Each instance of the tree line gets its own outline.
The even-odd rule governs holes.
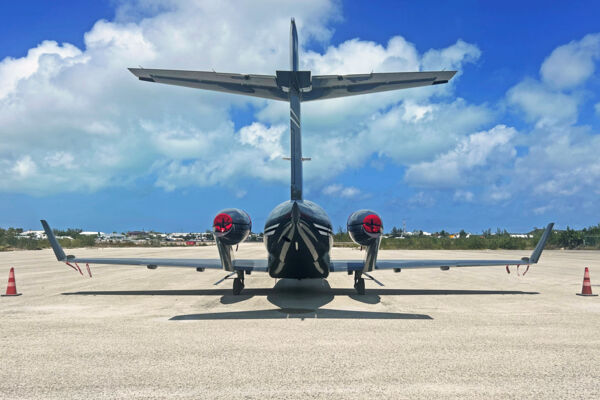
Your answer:
[[[422,231],[415,232],[411,235],[403,236],[402,231],[394,227],[382,240],[381,249],[405,249],[426,250],[433,249],[456,250],[500,249],[517,250],[533,249],[543,233],[543,228],[534,228],[529,234],[533,237],[527,238],[513,237],[505,230],[498,229],[494,234],[490,229],[484,231],[480,234],[468,234],[463,230],[454,237],[444,230],[434,233],[430,236],[424,235]],[[579,230],[568,228],[554,231],[547,244],[546,248],[553,249],[600,249],[600,224]],[[24,229],[11,227],[7,229],[0,228],[0,251],[16,249],[26,249],[30,250],[50,247],[48,240],[18,236]],[[69,236],[73,239],[58,239],[59,243],[66,248],[91,247],[96,245],[94,236],[81,235],[81,229],[71,229],[64,230],[54,230],[56,236]],[[348,233],[340,227],[334,235],[334,243],[344,246],[359,247],[353,243]],[[157,246],[161,244],[150,243],[145,246]],[[131,243],[124,243],[120,246],[131,246]]]
[[[0,228],[0,251],[5,251],[15,249],[20,249],[33,250],[50,247],[50,242],[46,239],[38,239],[27,237],[22,237],[18,236],[23,232],[23,229],[11,227],[7,229]],[[81,235],[82,229],[68,229],[63,231],[54,229],[54,233],[58,236],[68,236],[73,239],[58,239],[59,243],[64,247],[67,248],[90,247],[95,245],[95,236]]]
[[[497,249],[518,250],[533,249],[540,239],[544,228],[535,228],[528,234],[532,237],[511,237],[508,231],[499,229],[494,233],[489,229],[484,231],[480,234],[467,234],[463,229],[456,235],[451,235],[444,230],[425,236],[421,230],[410,235],[403,235],[401,230],[394,227],[382,240],[380,249],[403,249],[426,250],[436,249],[451,250],[464,250]],[[600,224],[579,230],[568,227],[564,230],[555,230],[549,239],[546,248],[551,249],[600,249]],[[334,237],[334,242],[349,244],[351,240],[347,232],[340,227]]]

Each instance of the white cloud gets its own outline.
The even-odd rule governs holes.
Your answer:
[[[513,199],[521,199],[534,215],[548,214],[553,210],[593,213],[597,213],[597,199],[600,194],[600,162],[598,156],[600,149],[600,136],[591,132],[589,127],[552,127],[536,128],[521,140],[528,145],[528,152],[507,164],[502,173],[502,181],[486,186],[483,199],[495,203],[506,203]]]
[[[595,63],[600,57],[600,33],[586,35],[583,39],[576,41],[572,41],[568,44],[557,47],[545,60],[540,69],[540,73],[544,83],[551,87],[559,89],[568,89],[580,85],[593,75],[595,68]]]
[[[515,172],[514,181],[530,191],[533,196],[541,199],[548,198],[572,198],[575,194],[581,198],[600,194],[600,144],[600,135],[590,135],[589,128],[570,128],[566,129],[541,130],[533,132],[532,143],[526,156],[518,159],[515,165]]]
[[[472,192],[465,190],[456,190],[453,197],[455,201],[468,202],[472,202],[474,198],[474,194]]]
[[[282,135],[288,128],[284,125],[279,125],[268,128],[261,123],[255,122],[249,126],[243,127],[240,131],[240,142],[243,144],[248,144],[255,148],[262,150],[271,160],[282,157],[284,153],[281,143]]]
[[[234,196],[245,196],[246,190],[240,182],[249,179],[289,182],[289,162],[278,159],[288,151],[289,112],[287,103],[139,82],[125,68],[134,66],[273,74],[276,69],[288,69],[289,16],[295,15],[303,48],[310,42],[323,45],[324,51],[301,51],[301,67],[317,74],[331,74],[448,69],[463,70],[466,64],[477,62],[482,53],[475,45],[459,40],[445,48],[420,51],[408,40],[398,35],[381,44],[356,38],[334,46],[327,43],[332,33],[330,22],[340,17],[337,1],[311,0],[294,3],[168,0],[164,1],[123,1],[119,3],[116,21],[98,21],[84,37],[85,48],[45,40],[22,57],[0,60],[0,191],[42,194],[70,191],[91,191],[149,178],[165,190],[208,185],[228,186]],[[586,91],[585,83],[593,80],[599,56],[600,34],[593,34],[556,48],[540,67],[540,77],[523,79],[506,92],[505,103],[522,112],[530,126],[516,129],[503,125],[493,105],[474,104],[453,95],[461,73],[446,85],[303,103],[303,154],[313,160],[305,164],[305,178],[321,188],[347,168],[358,168],[368,163],[381,170],[392,171],[395,166],[406,166],[405,183],[424,188],[406,201],[410,207],[433,207],[437,193],[461,202],[484,201],[499,203],[525,197],[535,212],[546,213],[569,206],[596,207],[600,188],[600,137],[597,131],[576,125],[580,107],[586,101],[596,102],[595,111],[600,116],[600,104],[594,92]],[[366,196],[358,188],[337,183],[322,188],[323,195],[351,199]],[[232,120],[232,107],[256,113],[257,122],[238,127]],[[517,157],[517,146],[526,150]]]
[[[600,194],[600,164],[598,160],[600,149],[600,136],[589,127],[576,125],[580,106],[593,97],[593,93],[586,92],[584,84],[595,73],[595,64],[600,57],[600,33],[586,35],[583,39],[557,47],[546,59],[540,69],[541,80],[525,79],[507,92],[507,102],[523,111],[527,121],[533,123],[533,129],[526,135],[518,138],[519,144],[527,148],[526,154],[515,159],[513,170],[507,170],[502,182],[487,189],[487,198],[493,201],[501,201],[518,194],[527,198],[533,205],[533,214],[543,214],[555,209],[565,210],[574,206],[574,198],[578,207],[591,209],[594,197]],[[596,111],[600,112],[600,105],[595,105]]]
[[[73,64],[84,62],[86,59],[81,57],[81,51],[73,45],[66,43],[61,46],[57,43],[53,41],[45,41],[36,47],[29,50],[25,57],[14,59],[16,58],[7,57],[0,62],[0,99],[7,97],[10,93],[14,92],[20,82],[30,77],[39,71],[41,66],[45,68],[47,73],[51,73],[53,69],[72,66]]]
[[[46,41],[32,49],[22,58],[5,58],[0,61],[0,157],[1,191],[43,194],[77,190],[96,190],[105,186],[130,184],[140,177],[156,176],[156,185],[171,189],[193,185],[221,184],[235,186],[229,181],[236,178],[283,179],[282,166],[277,160],[269,161],[282,153],[281,140],[282,126],[269,124],[254,125],[234,131],[229,114],[230,107],[250,103],[261,107],[266,103],[260,100],[145,83],[137,80],[126,69],[140,64],[146,67],[234,71],[272,74],[275,69],[286,69],[288,61],[289,16],[295,16],[303,42],[327,40],[331,33],[327,22],[337,17],[337,3],[323,0],[273,5],[268,3],[242,5],[236,2],[174,1],[159,2],[120,2],[117,21],[98,21],[84,37],[85,48],[79,49],[72,45]]]
[[[540,69],[541,81],[529,78],[521,81],[507,92],[507,99],[510,104],[517,107],[523,111],[528,122],[535,122],[537,127],[551,127],[565,124],[570,125],[576,123],[578,115],[578,108],[587,97],[580,87],[585,82],[595,73],[595,64],[600,58],[600,33],[586,35],[582,40],[574,40],[567,44],[559,46],[545,59]]]
[[[427,208],[435,206],[435,198],[431,194],[421,191],[414,195],[409,198],[407,204],[412,207],[425,207]]]
[[[466,63],[476,62],[481,57],[481,52],[478,47],[459,39],[454,45],[443,49],[432,49],[426,52],[423,57],[422,62],[423,69],[428,70],[443,70],[458,69],[460,74],[460,68]]]
[[[404,105],[404,114],[402,115],[402,119],[407,122],[413,122],[417,123],[427,117],[430,117],[433,110],[433,105],[420,105],[413,103],[407,100]]]
[[[499,186],[493,183],[488,189],[485,197],[493,203],[498,203],[503,202],[508,200],[512,197],[513,193],[513,189],[506,186]]]
[[[578,108],[580,100],[577,95],[563,93],[554,91],[541,83],[531,79],[526,79],[510,89],[507,93],[507,98],[509,103],[518,107],[524,112],[526,117],[529,122],[534,122],[539,126],[552,126],[558,124],[572,124],[576,122],[578,114]]]
[[[511,164],[516,156],[516,151],[511,141],[517,133],[515,129],[502,125],[498,125],[488,131],[484,131],[472,134],[465,138],[461,139],[455,148],[438,156],[432,161],[421,162],[410,166],[406,172],[405,179],[411,185],[427,187],[450,188],[460,187],[492,181],[502,173],[499,166]]]
[[[84,37],[85,48],[45,41],[18,59],[6,58],[0,62],[0,166],[0,191],[42,194],[78,190],[88,191],[116,185],[129,185],[141,178],[152,177],[157,185],[169,190],[192,185],[224,185],[234,188],[237,180],[249,178],[283,181],[289,180],[288,163],[277,159],[287,153],[289,120],[286,103],[146,83],[136,80],[125,68],[140,65],[145,67],[233,71],[271,74],[277,69],[288,69],[289,16],[296,16],[302,47],[311,42],[327,43],[332,33],[329,22],[340,17],[337,1],[313,0],[296,3],[251,3],[171,0],[158,2],[121,1],[115,21],[98,21]],[[374,155],[384,155],[399,163],[420,161],[450,147],[459,138],[490,120],[491,114],[485,106],[475,106],[449,98],[455,84],[305,104],[303,152],[314,161],[305,165],[305,178],[326,182],[348,167],[359,166]],[[323,54],[312,51],[301,51],[302,66],[316,73],[349,73],[421,70],[425,68],[457,68],[480,57],[476,46],[460,41],[446,48],[419,53],[413,44],[396,35],[385,45],[355,39],[327,48]],[[259,122],[235,129],[230,114],[231,107],[245,107],[250,103],[257,111]],[[20,171],[27,171],[27,180]]]
[[[31,158],[31,157],[27,155],[17,161],[15,165],[12,169],[15,174],[21,178],[27,178],[34,174],[37,170],[37,166],[35,162]]]
[[[322,192],[326,195],[335,197],[352,198],[358,197],[361,193],[361,191],[354,187],[346,187],[340,184],[332,184],[325,187]]]
[[[54,168],[59,167],[68,169],[72,169],[76,167],[75,162],[74,156],[69,153],[59,151],[54,153],[49,154],[45,157],[44,162],[47,165]]]
[[[337,46],[331,46],[322,54],[310,51],[302,56],[303,64],[313,71],[314,75],[329,75],[395,71],[399,70],[410,71],[417,71],[420,67],[420,58],[413,44],[408,42],[399,35],[389,40],[386,47],[374,42],[351,39]]]
[[[542,207],[537,207],[533,209],[533,213],[536,215],[542,215],[546,213],[552,209],[554,207],[550,206],[540,206]]]

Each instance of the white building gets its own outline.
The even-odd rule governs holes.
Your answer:
[[[46,239],[47,237],[44,231],[42,230],[37,231],[31,230],[27,231],[25,231],[17,235],[21,238],[42,239]]]
[[[79,233],[79,234],[85,236],[105,236],[106,234],[102,232],[96,231],[84,231]]]

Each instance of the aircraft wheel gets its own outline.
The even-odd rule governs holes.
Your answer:
[[[238,278],[235,278],[233,282],[233,294],[235,295],[239,295],[243,289],[244,288],[244,284],[242,279]]]
[[[363,277],[357,279],[354,287],[359,295],[364,295],[365,293],[365,281]]]

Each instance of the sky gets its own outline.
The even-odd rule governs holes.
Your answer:
[[[107,231],[143,230],[172,231],[205,231],[221,208],[244,208],[252,218],[255,231],[261,231],[272,207],[289,199],[289,162],[281,159],[289,154],[289,123],[286,103],[137,81],[126,67],[164,68],[264,74],[289,68],[289,19],[296,18],[300,41],[300,68],[312,71],[313,75],[438,70],[458,70],[456,77],[444,85],[306,103],[302,104],[303,154],[313,160],[304,164],[304,196],[325,208],[337,230],[356,209],[371,209],[381,215],[386,230],[406,224],[407,230],[480,232],[491,227],[522,233],[554,221],[559,229],[584,227],[600,223],[600,51],[599,4],[593,1],[555,2],[401,1],[209,1],[165,0],[29,1],[0,3],[0,227],[40,228],[39,219],[47,219],[52,227]]]

